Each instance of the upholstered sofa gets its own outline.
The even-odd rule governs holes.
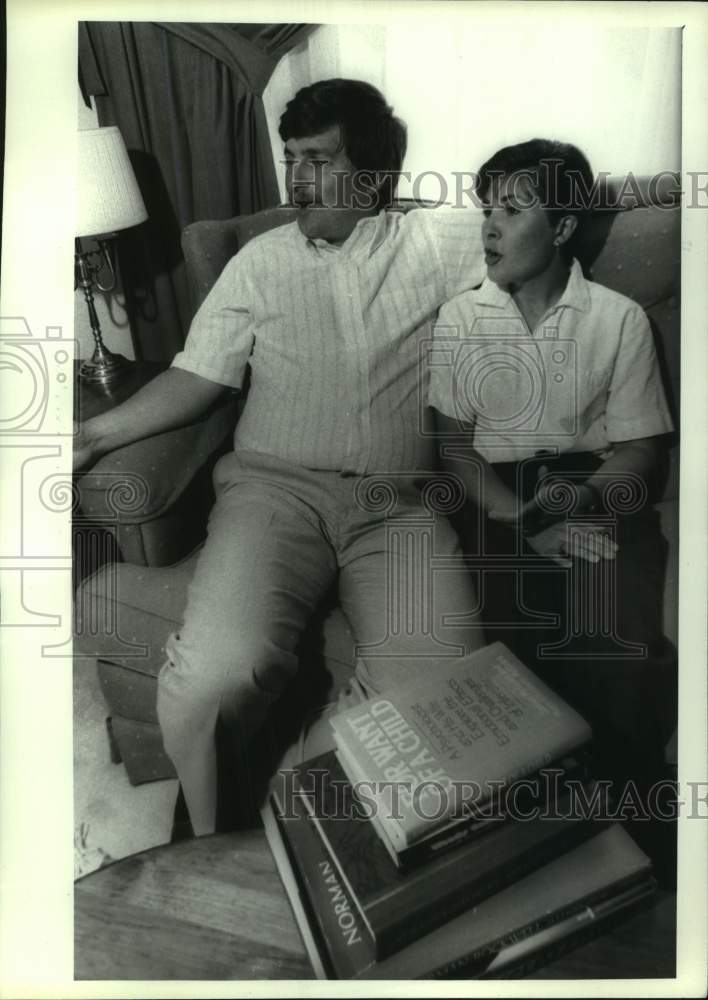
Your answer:
[[[215,458],[229,446],[239,401],[231,396],[194,425],[136,443],[106,456],[80,480],[83,515],[103,518],[110,506],[108,492],[122,475],[141,484],[131,504],[106,521],[113,530],[124,561],[107,565],[81,584],[76,595],[76,654],[95,659],[108,711],[108,725],[113,761],[123,762],[133,784],[175,775],[163,750],[156,715],[156,676],[163,661],[163,647],[170,630],[178,629],[210,501],[209,474]],[[673,414],[678,425],[680,334],[680,198],[677,179],[665,176],[659,186],[644,178],[629,186],[622,204],[596,212],[589,222],[578,254],[588,276],[639,301],[650,318]],[[302,710],[328,699],[350,674],[354,660],[353,639],[334,597],[305,636],[301,658],[304,674],[287,697],[290,720],[293,698],[300,698]],[[293,219],[289,209],[272,209],[249,217],[193,224],[183,232],[183,245],[196,309],[227,261],[252,237]],[[664,630],[670,641],[677,642],[678,545],[678,448],[675,434],[656,504],[669,548],[664,594]],[[277,753],[294,732],[285,732],[281,720],[272,729],[278,737],[258,746],[259,759]],[[608,192],[618,192],[619,185],[609,185]]]

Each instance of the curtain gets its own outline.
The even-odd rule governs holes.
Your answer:
[[[311,25],[84,22],[79,25],[79,81],[86,103],[93,96],[100,126],[118,125],[125,140],[149,216],[145,225],[123,232],[118,242],[121,274],[138,358],[169,361],[184,343],[192,312],[180,242],[181,230],[195,220],[227,218],[273,206],[280,202],[262,97],[263,91],[280,57],[315,28]]]

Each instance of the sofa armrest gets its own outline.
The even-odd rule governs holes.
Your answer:
[[[92,469],[79,479],[81,516],[116,533],[124,559],[141,563],[152,561],[144,554],[144,545],[136,545],[131,542],[142,535],[146,525],[155,524],[168,517],[180,500],[187,495],[198,474],[230,439],[237,417],[237,398],[231,393],[192,424],[138,441],[105,455]]]

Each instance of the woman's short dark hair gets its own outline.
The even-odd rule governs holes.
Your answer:
[[[393,200],[407,145],[407,131],[405,123],[394,115],[393,110],[378,89],[364,81],[335,78],[316,82],[299,90],[288,103],[280,120],[279,133],[283,141],[316,135],[334,126],[340,126],[344,148],[355,169],[378,175],[381,182],[378,192],[378,209],[388,207]]]
[[[492,181],[496,178],[522,172],[527,175],[542,205],[553,221],[567,214],[576,216],[579,224],[591,206],[594,193],[594,177],[588,158],[574,145],[553,140],[535,138],[528,141],[504,147],[496,152],[479,168],[476,193],[483,202],[487,198]]]

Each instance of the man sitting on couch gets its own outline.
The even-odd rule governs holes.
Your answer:
[[[241,739],[248,739],[295,675],[297,643],[313,611],[334,582],[359,647],[357,673],[345,698],[362,698],[418,671],[435,669],[437,656],[461,655],[484,644],[471,582],[463,566],[434,575],[422,561],[425,545],[390,545],[391,532],[401,525],[400,539],[433,534],[436,555],[452,557],[460,551],[456,535],[445,518],[425,508],[421,494],[421,474],[433,468],[432,438],[419,432],[419,354],[427,323],[442,303],[485,277],[479,215],[476,211],[389,212],[406,146],[406,129],[377,90],[364,82],[334,79],[300,89],[281,117],[290,201],[298,208],[297,220],[252,240],[226,267],[194,319],[183,351],[174,358],[171,368],[121,406],[84,424],[75,443],[75,467],[86,467],[107,451],[194,420],[228,387],[240,388],[250,368],[250,389],[231,452],[215,468],[216,500],[179,633],[170,637],[158,688],[158,712],[165,748],[177,769],[195,835],[211,833],[216,824],[217,772],[214,736],[218,717]],[[429,582],[411,597],[421,577]]]

